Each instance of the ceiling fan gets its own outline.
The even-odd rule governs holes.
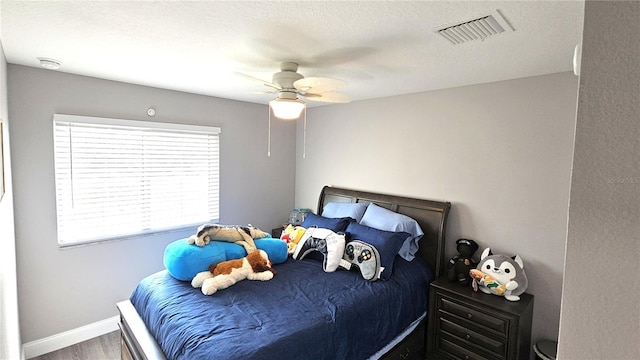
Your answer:
[[[269,103],[275,117],[288,120],[297,119],[307,104],[298,97],[302,97],[309,101],[313,101],[333,103],[346,103],[350,102],[350,98],[344,93],[336,91],[346,85],[346,81],[331,78],[319,77],[311,77],[305,78],[302,74],[298,73],[298,64],[294,62],[283,62],[280,67],[280,71],[274,74],[271,82],[264,81],[260,79],[241,73],[236,73],[239,75],[250,80],[258,82],[272,89],[261,93],[273,94],[277,94],[277,97]]]

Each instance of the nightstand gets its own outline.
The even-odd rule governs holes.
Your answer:
[[[533,308],[533,295],[522,293],[520,301],[514,302],[509,301],[500,296],[485,294],[479,291],[475,293],[471,286],[461,286],[457,283],[449,281],[445,276],[431,283],[430,292],[428,322],[427,359],[479,359],[529,360],[531,345],[531,331]]]
[[[271,230],[271,236],[274,238],[280,238],[281,235],[284,230],[284,226],[280,226],[282,227],[275,228]]]

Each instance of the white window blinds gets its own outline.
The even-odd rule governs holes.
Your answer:
[[[195,226],[208,222],[217,222],[219,218],[219,128],[149,122],[110,119],[54,114],[54,140],[58,243],[62,246],[126,237]]]

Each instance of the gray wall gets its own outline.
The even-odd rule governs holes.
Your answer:
[[[586,3],[582,74],[571,193],[569,189],[577,84],[572,74],[558,74],[314,109],[310,109],[306,159],[302,160],[302,127],[297,130],[296,206],[315,207],[320,186],[327,184],[453,201],[448,238],[470,237],[499,251],[518,253],[524,258],[535,299],[534,339],[555,337],[560,316],[559,359],[640,358],[637,299],[639,286],[634,264],[640,252],[638,239],[639,197],[638,182],[639,96],[637,63],[628,60],[638,58],[638,3]],[[285,145],[294,133],[289,124],[275,124],[273,158],[261,157],[266,147],[264,108],[256,106],[9,65],[10,113],[0,97],[0,115],[10,123],[15,186],[16,230],[23,339],[27,342],[115,315],[114,302],[128,296],[137,279],[161,267],[161,252],[168,239],[140,239],[58,251],[53,233],[54,209],[50,119],[54,111],[145,120],[144,111],[150,104],[159,108],[158,121],[184,121],[222,126],[224,135],[231,126],[240,140],[255,126],[260,132],[248,149],[232,144],[234,160],[247,161],[267,180],[251,188],[244,183],[254,183],[230,164],[222,164],[234,175],[222,181],[231,194],[223,199],[230,208],[228,221],[238,222],[260,220],[267,226],[281,218],[262,218],[265,209],[286,215],[293,203],[286,174],[292,171],[293,149]],[[5,316],[16,308],[11,291],[13,236],[11,194],[0,202],[0,254],[2,260],[2,323],[11,332],[17,325]],[[15,354],[16,334],[6,335],[3,327],[1,355]],[[559,310],[567,217],[569,222],[561,316]],[[237,203],[260,202],[259,209],[244,217]],[[272,197],[268,191],[255,192],[254,189],[289,187]],[[219,119],[220,115],[234,114],[234,119]],[[598,283],[610,284],[605,291]],[[572,203],[567,214],[569,193]]]
[[[222,128],[221,141],[220,222],[230,224],[252,224],[268,231],[285,221],[293,205],[295,146],[295,122],[272,121],[272,142],[271,157],[267,157],[267,112],[266,106],[152,88],[14,65],[8,65],[9,111],[11,119],[11,142],[15,203],[15,223],[21,332],[25,343],[102,320],[116,315],[115,303],[128,297],[138,281],[145,276],[162,269],[163,250],[167,243],[190,233],[173,233],[79,247],[61,249],[57,247],[56,232],[52,121],[53,114],[58,113],[149,121],[145,110],[152,105],[157,111],[154,121],[218,126]]]
[[[587,1],[585,5],[585,25],[583,35],[583,49],[569,213],[569,221],[559,344],[559,359],[640,359],[640,278],[637,274],[640,254],[640,66],[640,2],[595,2]]]
[[[9,129],[9,121],[7,107],[7,65],[3,49],[0,42],[0,117],[3,121],[3,136],[2,149],[4,157],[4,179],[5,193],[0,202],[0,359],[21,359],[21,342],[18,315],[18,305],[16,259],[13,199],[13,194]]]
[[[417,197],[452,201],[452,205],[447,234],[448,243],[447,258],[455,255],[454,241],[461,237],[475,239],[483,249],[489,245],[495,253],[518,254],[523,258],[529,281],[529,292],[535,295],[533,339],[558,337],[564,254],[578,79],[571,72],[550,75],[526,78],[311,109],[308,116],[306,151],[306,159],[301,159],[302,125],[298,124],[298,144],[296,174],[296,205],[315,208],[319,191],[324,184]]]

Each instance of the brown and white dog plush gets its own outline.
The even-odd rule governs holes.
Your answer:
[[[271,265],[271,263],[266,252],[262,250],[258,250],[250,253],[244,258],[224,261],[210,266],[208,271],[197,273],[190,284],[195,288],[201,288],[203,295],[209,295],[213,294],[218,290],[227,288],[244,279],[266,281],[272,279],[276,271]]]
[[[212,224],[205,224],[200,226],[195,234],[190,236],[186,241],[190,244],[195,244],[201,247],[207,245],[212,240],[232,242],[237,244],[243,246],[248,254],[256,249],[254,239],[264,238],[270,235],[251,225],[245,226],[236,226]]]

